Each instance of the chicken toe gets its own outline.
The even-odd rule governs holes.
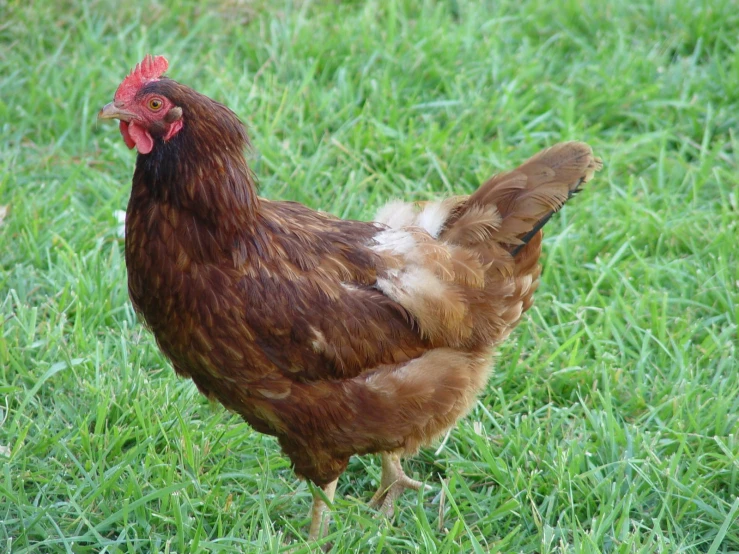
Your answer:
[[[396,453],[382,453],[382,473],[380,486],[370,501],[369,506],[378,510],[386,517],[391,518],[394,513],[394,505],[396,500],[402,493],[405,489],[418,490],[423,487],[428,490],[431,487],[408,477],[405,473],[401,464],[399,455]]]

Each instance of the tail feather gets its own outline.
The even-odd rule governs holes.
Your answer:
[[[456,219],[454,225],[449,226],[442,237],[446,241],[464,246],[472,245],[486,242],[491,240],[502,224],[502,219],[498,211],[495,206],[476,205],[467,207]]]
[[[492,177],[467,199],[463,207],[458,209],[447,221],[441,238],[459,243],[468,244],[490,239],[507,246],[507,250],[514,256],[535,236],[552,215],[588,181],[602,166],[601,160],[593,155],[592,150],[587,144],[579,142],[568,142],[555,145],[535,155],[515,170]],[[483,221],[483,214],[488,214],[487,222]]]

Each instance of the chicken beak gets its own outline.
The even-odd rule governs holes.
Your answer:
[[[105,105],[98,114],[98,119],[117,119],[128,122],[135,118],[135,114],[129,112],[122,108],[121,104],[117,102],[112,102]]]

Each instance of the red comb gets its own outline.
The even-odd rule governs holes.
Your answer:
[[[116,101],[130,101],[141,87],[148,82],[156,80],[162,76],[168,67],[168,62],[166,58],[162,56],[152,56],[148,53],[143,60],[138,64],[134,68],[118,87],[114,97]]]

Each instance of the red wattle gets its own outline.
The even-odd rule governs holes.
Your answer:
[[[122,135],[127,146],[130,148],[136,147],[139,153],[144,154],[150,153],[153,148],[153,139],[149,133],[135,122],[128,123],[124,121],[120,121],[119,127]]]
[[[136,122],[129,123],[129,132],[135,143],[139,153],[142,154],[147,154],[152,151],[154,142],[152,136],[146,130],[139,126]]]
[[[127,122],[121,120],[119,123],[119,128],[122,135],[125,143],[129,149],[134,148],[135,144],[134,140],[131,137],[128,130],[129,126]]]

